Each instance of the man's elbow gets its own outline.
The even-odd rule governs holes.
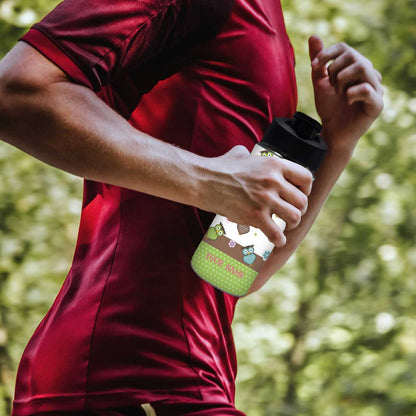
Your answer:
[[[4,138],[5,133],[7,132],[7,128],[11,121],[12,117],[11,111],[13,106],[13,89],[15,85],[15,81],[10,71],[2,67],[2,62],[0,62],[0,137]]]
[[[19,113],[22,114],[22,112],[18,107],[19,99],[24,92],[26,80],[19,76],[19,72],[16,73],[13,69],[14,68],[7,65],[3,65],[3,60],[0,64],[0,136],[2,139],[6,139],[11,126],[16,120]]]
[[[18,123],[23,123],[25,118],[30,112],[31,107],[35,107],[37,102],[40,102],[37,98],[47,86],[48,79],[39,71],[32,55],[34,50],[27,45],[21,45],[20,42],[0,61],[0,138],[15,145],[14,136]]]

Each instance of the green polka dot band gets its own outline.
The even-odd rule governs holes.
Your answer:
[[[235,296],[242,296],[246,295],[252,284],[257,276],[258,272],[212,246],[204,241],[202,241],[195,252],[192,259],[191,264],[193,269],[201,278],[220,290]]]

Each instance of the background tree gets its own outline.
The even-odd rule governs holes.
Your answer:
[[[314,33],[322,37],[326,45],[344,40],[370,58],[383,75],[386,88],[386,104],[384,112],[372,129],[361,141],[347,170],[341,178],[316,225],[294,258],[259,292],[239,302],[234,326],[239,362],[237,400],[239,407],[250,416],[313,416],[367,416],[416,415],[416,377],[413,368],[416,361],[416,210],[415,205],[416,173],[416,28],[416,0],[376,0],[339,2],[335,0],[283,0],[286,23],[296,54],[300,109],[315,116],[306,39]],[[81,204],[82,180],[41,163],[6,144],[0,143],[0,369],[0,416],[9,415],[16,368],[26,342],[52,302],[68,270],[74,248]],[[33,22],[38,20],[57,3],[47,0],[0,0],[0,55],[6,53]]]

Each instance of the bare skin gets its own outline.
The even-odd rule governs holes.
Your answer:
[[[283,265],[300,243],[316,218],[336,180],[346,165],[359,138],[369,127],[382,109],[382,95],[381,78],[368,60],[346,45],[340,44],[325,49],[318,38],[312,37],[310,41],[313,80],[317,110],[324,123],[324,137],[330,149],[312,188],[312,176],[309,171],[293,163],[273,158],[252,158],[244,146],[237,146],[222,156],[215,158],[205,158],[153,138],[138,131],[85,87],[72,83],[61,70],[31,47],[23,43],[16,45],[0,63],[0,138],[47,163],[84,178],[120,186],[197,207],[226,216],[232,221],[259,227],[277,247],[250,291],[258,289]],[[271,218],[273,212],[286,221],[288,230],[284,235]],[[332,63],[327,70],[326,65],[331,59]]]

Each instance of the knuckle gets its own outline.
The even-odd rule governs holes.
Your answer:
[[[277,230],[274,229],[269,232],[269,239],[272,239],[270,240],[275,241],[281,239],[281,233]]]
[[[273,230],[269,233],[268,237],[270,241],[274,242],[277,246],[281,246],[285,244],[286,240],[284,234],[278,230]]]
[[[239,144],[234,147],[240,151],[243,151],[245,153],[249,153],[248,149],[243,145]]]
[[[276,182],[275,178],[272,177],[269,173],[265,173],[260,179],[260,182],[263,189],[270,189],[274,187]]]
[[[337,81],[338,75],[338,73],[332,63],[328,68],[328,74],[332,81]]]
[[[264,165],[268,169],[280,170],[284,168],[284,159],[282,159],[274,157],[267,157],[265,162]]]
[[[355,66],[356,72],[360,75],[365,75],[366,71],[366,67],[364,63],[362,62],[357,62]]]
[[[280,168],[284,171],[286,170],[290,170],[292,168],[293,164],[294,163],[286,159],[275,158],[277,163],[278,163]]]
[[[367,97],[369,97],[370,96],[372,91],[370,90],[372,90],[371,86],[367,83],[366,83],[362,85],[363,94]]]
[[[301,214],[300,210],[296,209],[293,209],[288,216],[287,221],[290,228],[296,228],[299,224],[301,220]]]
[[[236,149],[238,153],[245,155],[248,155],[250,153],[246,147],[242,145],[238,145],[234,148]]]
[[[228,150],[228,151],[224,156],[229,158],[232,159],[244,157],[249,155],[250,154],[246,147],[242,145],[237,145]]]
[[[274,200],[270,192],[264,191],[263,192],[259,192],[259,200],[262,207],[265,208],[270,207],[273,203]]]
[[[340,42],[339,45],[340,48],[345,51],[348,50],[352,49],[348,44],[344,42]]]

